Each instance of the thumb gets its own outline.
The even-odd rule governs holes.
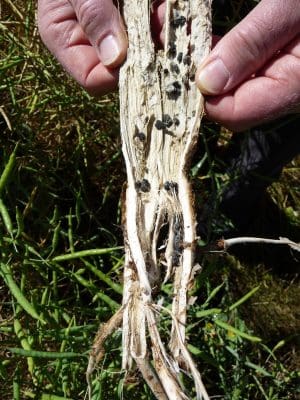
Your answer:
[[[243,20],[219,41],[208,57],[199,68],[196,75],[196,82],[199,88],[204,94],[219,95],[227,92],[235,87],[256,72],[275,54],[285,45],[293,39],[299,30],[300,13],[299,0],[262,0]]]
[[[75,12],[78,22],[88,38],[90,42],[96,50],[99,58],[104,65],[108,67],[116,67],[122,63],[126,56],[128,44],[125,29],[119,13],[111,0],[70,0]]]

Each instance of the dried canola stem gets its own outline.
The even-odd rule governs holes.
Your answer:
[[[185,368],[195,381],[197,399],[209,399],[199,374],[186,348],[185,330],[188,290],[193,275],[194,259],[194,245],[196,238],[196,220],[193,208],[193,198],[186,173],[198,137],[203,108],[203,99],[196,87],[194,79],[196,68],[209,52],[211,39],[211,0],[167,0],[166,11],[166,40],[164,50],[157,51],[152,41],[150,26],[151,0],[124,0],[123,13],[128,32],[129,46],[127,59],[120,72],[120,111],[122,147],[127,173],[124,237],[125,251],[123,310],[123,368],[129,371],[134,361],[158,400],[188,400],[189,396],[185,391],[179,378],[180,368]],[[160,338],[157,298],[161,285],[166,279],[173,280],[172,326],[168,348]],[[160,238],[166,232],[165,238]]]

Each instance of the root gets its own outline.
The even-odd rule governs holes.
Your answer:
[[[95,338],[90,355],[89,359],[88,366],[86,373],[86,378],[88,385],[89,400],[91,397],[91,377],[94,370],[97,364],[101,361],[105,354],[104,343],[107,338],[112,335],[112,334],[117,328],[121,326],[123,317],[123,308],[121,307],[107,322],[100,327]]]

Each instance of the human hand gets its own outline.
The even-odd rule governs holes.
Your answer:
[[[38,24],[41,37],[43,41],[69,74],[84,88],[91,94],[100,95],[108,92],[116,88],[118,77],[118,66],[124,61],[127,51],[127,38],[122,20],[118,11],[111,0],[38,0]]]
[[[262,0],[251,13],[219,41],[197,72],[196,81],[201,91],[210,96],[206,96],[206,112],[208,117],[235,131],[240,131],[287,114],[300,111],[300,7],[299,0]]]
[[[128,44],[126,33],[122,19],[112,0],[38,0],[38,25],[40,34],[44,43],[71,76],[85,89],[92,95],[101,95],[115,89],[117,85],[119,68],[126,56]],[[162,8],[160,8],[161,1],[154,7],[153,20],[154,31],[159,39],[163,21]]]

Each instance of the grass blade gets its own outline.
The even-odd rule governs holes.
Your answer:
[[[68,254],[65,254],[57,256],[52,259],[52,261],[57,262],[66,261],[74,259],[76,259],[84,257],[101,255],[108,254],[115,251],[124,249],[123,248],[123,246],[117,246],[117,247],[98,249],[94,249],[84,250]]]
[[[23,329],[19,320],[15,318],[14,323],[14,330],[16,335],[20,341],[22,348],[29,351],[31,350],[31,347]],[[34,362],[31,356],[27,358],[28,370],[32,376],[33,375],[34,369]]]
[[[216,295],[222,288],[224,286],[224,282],[222,282],[222,283],[213,289],[203,305],[204,309]]]
[[[17,143],[13,151],[10,156],[8,161],[1,175],[0,180],[0,198],[2,194],[5,188],[10,177],[12,172],[15,165],[16,157],[16,153],[18,146],[18,144]]]
[[[261,340],[261,338],[247,334],[248,333],[243,332],[236,328],[218,319],[215,319],[214,321],[218,326],[235,334],[236,335],[253,342],[260,342]]]
[[[84,263],[87,268],[92,272],[101,280],[107,284],[109,286],[117,293],[121,295],[122,295],[123,291],[122,287],[121,285],[114,282],[104,273],[96,267],[90,263],[84,260],[83,261]]]
[[[4,203],[0,197],[0,213],[2,217],[4,225],[7,231],[12,238],[13,238],[13,226],[12,221],[10,217],[9,213]]]
[[[14,298],[16,299],[18,303],[30,316],[44,324],[46,323],[39,315],[32,304],[29,302],[22,292],[20,288],[16,283],[12,275],[10,268],[6,264],[2,263],[0,263],[0,272],[5,282]]]
[[[212,315],[219,314],[222,312],[222,309],[218,308],[212,308],[205,310],[197,311],[195,315],[196,315],[196,318],[201,318]]]
[[[244,364],[253,369],[259,374],[266,377],[270,377],[273,375],[267,371],[262,367],[249,361],[248,361]]]
[[[245,295],[240,299],[229,307],[229,311],[231,311],[239,306],[249,299],[255,293],[259,290],[260,286],[260,285],[254,288]]]
[[[69,398],[64,397],[51,394],[49,394],[43,393],[41,397],[41,400],[71,400],[73,399]]]
[[[83,358],[88,357],[85,355],[80,353],[68,352],[51,352],[43,351],[31,350],[27,350],[20,348],[6,348],[12,353],[21,356],[36,358],[53,359],[64,359],[79,358]]]

